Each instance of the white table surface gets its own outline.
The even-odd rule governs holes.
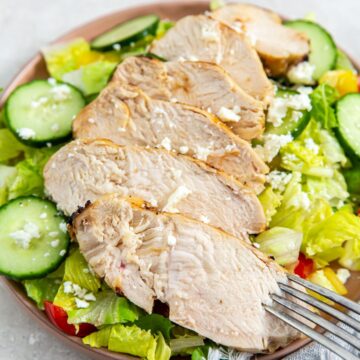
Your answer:
[[[155,0],[0,0],[0,86],[6,86],[11,79],[28,60],[40,48],[69,30],[100,15],[119,9],[140,4],[153,2]],[[0,360],[82,360],[86,358],[68,348],[60,341],[47,333],[34,322],[14,300],[13,296],[0,284]],[[302,17],[311,12],[315,12],[318,21],[324,25],[333,35],[338,43],[354,57],[360,60],[360,0],[247,0],[250,2],[269,7],[289,17]]]

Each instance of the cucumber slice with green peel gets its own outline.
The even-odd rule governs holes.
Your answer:
[[[58,212],[55,205],[52,202],[35,197],[30,196],[15,199],[0,207],[0,273],[9,277],[19,280],[36,278],[44,276],[53,271],[58,267],[63,260],[68,250],[70,242],[64,218]]]
[[[85,105],[85,100],[81,92],[71,85],[50,80],[35,80],[20,86],[14,90],[5,103],[5,120],[8,127],[21,142],[31,146],[42,146],[48,142],[54,143],[58,143],[70,137],[72,128],[73,119]]]
[[[349,193],[352,194],[360,195],[360,166],[358,163],[358,167],[346,170],[343,172],[346,181]]]
[[[338,123],[338,127],[336,132],[345,150],[350,155],[354,155],[360,159],[360,93],[354,93],[343,96],[336,104],[336,112]]]
[[[310,41],[310,47],[309,62],[315,66],[314,79],[317,80],[326,72],[333,69],[335,67],[337,59],[337,47],[331,35],[322,27],[314,22],[303,20],[296,20],[294,21],[290,21],[285,23],[286,26],[298,31],[306,34]]]
[[[354,72],[355,73],[357,72],[349,57],[341,50],[339,49],[337,49],[337,59],[335,67],[336,70],[349,70]]]
[[[276,127],[271,123],[267,123],[266,127],[265,134],[284,135],[291,134],[293,138],[297,137],[301,134],[308,124],[311,118],[310,112],[305,110],[301,111],[289,108],[285,117],[281,125]],[[276,93],[276,97],[284,98],[285,99],[290,96],[299,94],[297,91],[289,89],[278,89]],[[301,116],[296,116],[295,112],[301,113]]]
[[[158,16],[151,14],[134,18],[118,25],[106,32],[100,35],[94,39],[91,43],[91,48],[98,50],[113,50],[113,46],[116,44],[122,46],[120,47],[129,45],[143,38],[148,35],[155,35],[160,19]]]

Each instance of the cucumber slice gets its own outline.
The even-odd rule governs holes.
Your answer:
[[[310,47],[309,62],[315,66],[314,79],[317,80],[326,72],[333,69],[335,67],[337,58],[337,47],[331,35],[322,27],[314,22],[303,20],[298,20],[294,21],[290,21],[285,23],[286,26],[306,34],[310,40]]]
[[[354,93],[346,95],[339,100],[336,104],[336,113],[338,121],[338,125],[337,134],[342,144],[345,149],[350,155],[354,155],[360,158],[360,93]]]
[[[337,59],[335,67],[336,70],[349,70],[354,72],[355,73],[357,72],[354,66],[349,58],[342,50],[338,49],[337,52]]]
[[[41,146],[48,142],[54,143],[58,143],[68,138],[71,134],[72,121],[75,116],[85,105],[85,100],[81,92],[74,87],[68,84],[44,80],[36,80],[23,85],[15,89],[8,99],[5,105],[5,120],[9,128],[20,141],[28,145],[35,146]]]
[[[353,195],[360,195],[360,166],[358,163],[358,167],[353,168],[344,171],[344,175],[347,185],[349,193]]]
[[[121,46],[126,46],[139,40],[144,37],[148,35],[155,35],[158,25],[160,20],[158,16],[152,14],[148,15],[137,17],[122,23],[113,28],[97,37],[91,42],[91,48],[98,50],[113,50],[113,45],[117,44]]]
[[[52,202],[31,196],[14,199],[0,208],[0,226],[1,230],[0,237],[0,273],[7,276],[18,280],[35,278],[44,276],[53,271],[59,266],[68,250],[70,241],[66,230],[64,218],[58,214],[56,207]]]
[[[284,135],[291,134],[293,138],[297,137],[301,134],[308,124],[311,117],[310,112],[305,110],[301,111],[302,115],[301,117],[294,117],[294,109],[288,109],[287,115],[283,120],[283,122],[280,126],[276,127],[271,123],[267,123],[265,133],[267,134]],[[299,94],[296,90],[286,89],[277,89],[276,97],[286,98],[286,97]]]

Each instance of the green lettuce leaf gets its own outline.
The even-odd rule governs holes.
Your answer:
[[[68,322],[73,324],[90,323],[96,326],[111,325],[119,323],[123,323],[132,322],[138,319],[141,312],[141,310],[124,298],[118,296],[111,290],[107,290],[98,293],[94,302],[90,303],[89,308],[72,310],[68,312]]]
[[[360,271],[360,240],[358,239],[347,240],[346,242],[340,257],[339,261],[340,265],[341,265],[351,270],[356,271]]]
[[[17,172],[15,167],[11,166],[1,165],[0,163],[0,206],[7,202],[9,195],[8,193],[9,185],[12,179],[16,176],[16,172]]]
[[[81,67],[81,68],[67,73],[62,76],[62,80],[73,85],[81,90],[84,94],[86,96],[98,93],[107,85],[109,79],[117,65],[117,63],[106,61],[98,61]]]
[[[291,229],[279,227],[274,227],[258,235],[255,240],[259,245],[261,251],[266,254],[275,258],[276,262],[283,266],[292,264],[296,262],[299,256],[300,248],[302,241],[303,236],[302,232],[299,232]]]
[[[179,326],[175,326],[172,330],[172,337],[173,337],[170,341],[170,347],[173,355],[188,355],[192,354],[195,349],[199,347],[204,347],[204,338],[196,333],[192,331]]]
[[[218,9],[224,6],[225,6],[225,2],[222,0],[211,0],[209,6],[211,11],[217,10]]]
[[[336,70],[350,70],[354,72],[355,73],[357,72],[354,66],[349,58],[342,50],[338,49],[337,50],[337,59],[335,67]]]
[[[338,99],[339,95],[336,89],[326,84],[320,84],[310,95],[312,103],[312,107],[311,114],[313,118],[321,124],[323,128],[327,129],[331,129],[337,127],[337,121],[334,110],[332,106],[337,99]]]
[[[168,341],[170,338],[170,334],[173,327],[173,325],[169,319],[159,314],[150,314],[140,317],[135,323],[137,326],[144,330],[149,330],[154,334],[158,333],[160,332]]]
[[[17,140],[15,136],[11,133],[11,131],[6,128],[2,128],[1,130],[0,128],[0,163],[7,164],[8,164],[9,160],[15,159],[16,158],[20,156],[26,147]]]
[[[159,332],[156,339],[157,341],[157,345],[155,355],[155,359],[158,360],[169,360],[171,356],[171,350],[167,343],[166,342],[164,337],[162,333],[160,332]]]
[[[82,287],[94,293],[98,291],[101,285],[100,279],[92,272],[83,256],[78,248],[75,248],[70,254],[67,258],[65,262],[65,266],[64,281],[69,281]]]
[[[192,352],[191,356],[191,360],[206,360],[207,358],[207,348],[203,347],[198,347]]]
[[[136,326],[132,326],[114,325],[110,334],[108,347],[110,351],[113,351],[122,353],[126,353],[150,360],[154,360],[157,345],[156,338],[152,335],[150,331],[143,330]]]
[[[50,157],[59,147],[54,147],[52,148],[44,148],[40,149],[26,148],[24,153],[25,159],[16,164],[16,175],[11,182],[8,189],[9,199],[16,198],[20,196],[33,195],[42,196],[44,195],[43,178],[43,168]]]
[[[330,216],[322,216],[326,218],[320,222],[318,218],[313,219],[313,224],[305,234],[305,240],[303,246],[306,255],[310,257],[321,257],[325,252],[328,257],[332,254],[331,259],[334,260],[343,255],[337,251],[345,242],[350,240],[358,242],[360,241],[360,218],[352,213],[346,208],[338,211]]]
[[[171,21],[167,20],[161,20],[158,25],[156,33],[156,38],[158,39],[164,36],[169,29],[173,27],[175,23]]]
[[[111,332],[113,327],[111,326],[107,326],[96,332],[94,332],[87,336],[82,339],[83,343],[90,346],[95,348],[108,347]]]
[[[267,223],[268,226],[271,221],[272,217],[276,214],[277,210],[277,209],[281,204],[282,200],[282,196],[280,193],[276,192],[273,191],[272,187],[269,186],[260,194],[259,199],[263,207]]]
[[[35,301],[38,307],[42,310],[44,309],[44,301],[53,301],[60,287],[63,276],[64,270],[63,264],[59,269],[43,278],[39,279],[27,280],[23,281],[24,286],[27,294],[31,299]]]

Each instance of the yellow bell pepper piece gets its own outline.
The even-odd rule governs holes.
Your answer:
[[[339,92],[340,96],[350,93],[358,92],[358,88],[357,77],[351,70],[334,70],[326,72],[320,79],[319,82],[321,84],[325,83],[335,88]]]
[[[328,267],[324,269],[324,273],[327,278],[331,283],[337,293],[341,295],[346,295],[348,292],[346,288],[337,275],[330,267]]]

